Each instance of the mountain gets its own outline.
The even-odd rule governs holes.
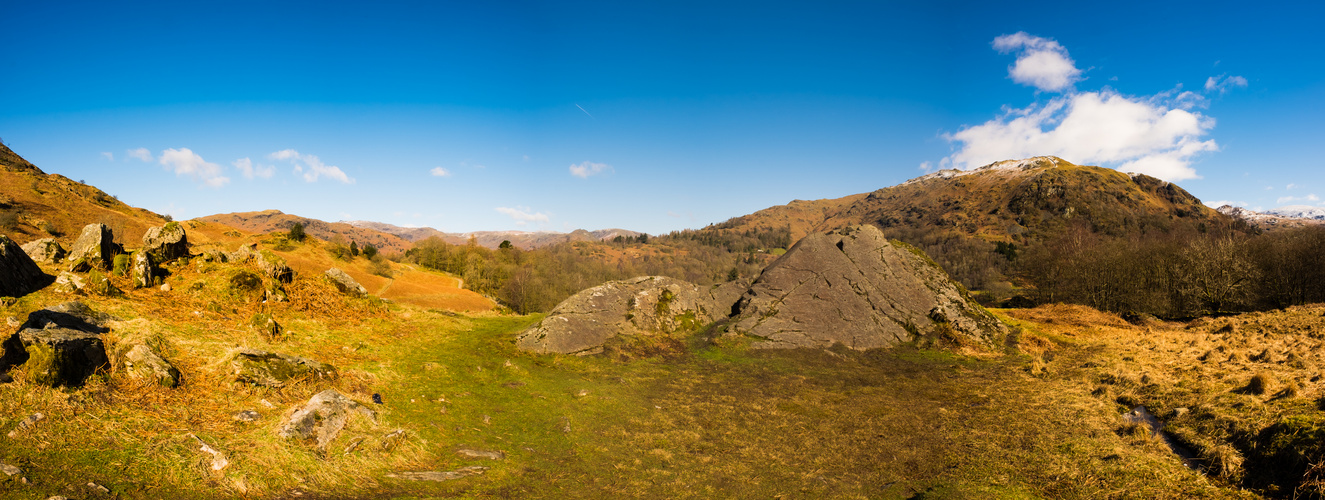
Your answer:
[[[0,230],[19,244],[42,238],[54,238],[67,248],[71,245],[85,225],[98,221],[111,228],[118,242],[139,242],[149,227],[164,225],[167,220],[164,216],[139,208],[132,207],[95,187],[59,175],[46,173],[0,143]]]
[[[795,240],[811,232],[822,232],[868,222],[892,233],[913,231],[955,233],[992,242],[1024,243],[1041,240],[1080,220],[1095,231],[1116,236],[1179,229],[1233,225],[1232,219],[1202,205],[1200,201],[1175,184],[1140,174],[1130,174],[1107,168],[1076,165],[1057,157],[1046,156],[1003,161],[970,170],[943,170],[875,191],[830,200],[798,201],[760,211],[710,227],[717,230],[738,231],[789,227]]]
[[[1269,231],[1319,225],[1325,225],[1325,209],[1308,206],[1288,206],[1259,212],[1229,205],[1223,205],[1216,210],[1220,213],[1244,221],[1250,225],[1262,230]]]
[[[295,223],[302,223],[306,233],[329,242],[339,236],[350,242],[356,242],[360,245],[371,244],[384,253],[403,253],[412,246],[411,242],[393,234],[340,222],[331,223],[290,214],[286,214],[278,210],[255,211],[213,215],[197,218],[197,220],[220,223],[252,233],[288,232]]]
[[[342,221],[341,223],[390,234],[411,242],[415,242],[431,237],[437,237],[450,244],[466,244],[472,237],[479,246],[493,249],[498,248],[503,241],[510,241],[512,245],[524,249],[532,249],[569,241],[609,241],[618,236],[633,238],[639,236],[639,232],[622,229],[606,229],[591,231],[581,229],[568,233],[545,231],[530,232],[526,231],[481,231],[465,233],[445,233],[430,227],[402,227],[386,223],[367,221]]]

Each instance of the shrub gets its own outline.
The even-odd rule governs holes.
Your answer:
[[[371,260],[378,255],[378,249],[371,244],[365,244],[362,248],[361,252],[363,256]]]
[[[13,230],[17,228],[19,217],[18,211],[4,211],[0,213],[0,229]]]
[[[392,278],[392,274],[390,265],[385,258],[380,255],[375,255],[375,258],[372,258],[367,270],[372,274],[387,278]]]
[[[303,223],[297,222],[291,226],[289,233],[289,239],[298,242],[303,242],[306,237]]]
[[[1247,387],[1247,389],[1250,393],[1258,395],[1263,395],[1268,392],[1273,382],[1271,375],[1263,372],[1262,373],[1258,373],[1252,377]]]

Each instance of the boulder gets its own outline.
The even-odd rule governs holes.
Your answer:
[[[252,349],[242,349],[231,359],[231,365],[238,381],[269,387],[284,387],[287,383],[302,379],[330,379],[336,376],[335,367],[306,358],[275,353]]]
[[[302,407],[293,412],[278,429],[278,436],[288,439],[297,439],[316,446],[320,452],[325,452],[328,446],[342,431],[355,415],[361,416],[370,423],[375,423],[376,412],[358,403],[334,389],[327,389],[315,395]]]
[[[256,260],[259,268],[266,276],[282,283],[290,283],[293,279],[293,270],[286,264],[285,260],[269,250],[262,250],[257,253]]]
[[[600,351],[605,341],[616,336],[665,336],[693,331],[698,327],[726,317],[739,296],[743,283],[735,282],[715,287],[703,287],[672,278],[657,276],[646,276],[610,282],[582,291],[560,303],[539,323],[519,334],[517,344],[520,349],[542,353],[592,354]]]
[[[804,238],[762,272],[734,308],[729,331],[754,338],[753,348],[825,348],[838,344],[854,349],[887,347],[911,340],[919,335],[932,335],[961,343],[988,344],[1007,328],[970,298],[968,293],[922,252],[899,242],[889,242],[875,226],[853,226],[837,232],[812,234]]]
[[[242,245],[234,252],[222,253],[223,257],[222,262],[226,262],[241,263],[245,262],[256,254],[256,244],[250,243],[251,244]]]
[[[43,272],[29,255],[18,245],[4,235],[0,235],[0,296],[18,297],[26,295],[43,287],[50,283],[50,277]]]
[[[138,344],[131,347],[123,356],[123,368],[126,374],[131,378],[151,381],[166,387],[177,387],[181,380],[181,375],[177,368],[163,358],[149,346],[142,344]]]
[[[155,262],[159,264],[165,263],[178,258],[189,256],[188,243],[184,226],[177,222],[172,221],[161,227],[153,227],[148,229],[143,238],[143,246],[141,251],[151,255]]]
[[[366,289],[345,272],[337,268],[332,268],[325,272],[326,278],[342,293],[354,296],[362,296],[368,293]]]
[[[115,297],[123,295],[122,291],[113,285],[107,276],[98,271],[94,270],[88,274],[86,281],[86,285],[83,289],[84,292],[106,297]]]
[[[114,316],[96,311],[79,301],[70,301],[38,310],[29,314],[27,320],[21,325],[19,329],[45,329],[54,326],[79,330],[95,333],[105,333],[110,331],[107,326],[108,322],[117,320]]]
[[[147,288],[155,286],[159,279],[164,278],[164,274],[161,269],[157,266],[158,259],[144,249],[134,253],[132,258],[131,271],[132,283],[135,288]]]
[[[54,238],[44,238],[22,245],[22,250],[34,261],[40,263],[58,263],[64,260],[68,253]]]
[[[86,272],[91,269],[110,270],[114,255],[122,252],[122,248],[113,242],[113,231],[103,224],[93,223],[84,227],[81,233],[70,250],[67,260],[70,264],[70,270],[77,272]]]
[[[68,294],[81,294],[85,286],[84,280],[78,276],[66,271],[62,271],[59,276],[55,279],[55,291]]]
[[[3,342],[4,355],[0,355],[0,371],[12,366],[25,365],[30,381],[50,386],[79,386],[92,374],[106,366],[109,361],[106,357],[106,346],[102,343],[101,334],[107,330],[94,322],[95,318],[81,313],[78,309],[86,309],[84,305],[73,302],[78,308],[61,310],[57,308],[43,309],[28,315],[28,319],[18,332]]]

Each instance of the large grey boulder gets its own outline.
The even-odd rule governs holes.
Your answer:
[[[181,375],[178,369],[163,358],[149,346],[144,344],[135,344],[123,354],[123,368],[126,375],[131,378],[150,381],[166,387],[177,387],[181,381]]]
[[[135,288],[147,288],[155,286],[158,280],[164,277],[162,271],[157,265],[159,261],[150,253],[145,250],[141,250],[134,253],[132,258],[131,271],[132,283]]]
[[[12,366],[25,365],[30,381],[50,386],[77,386],[82,384],[87,377],[107,366],[109,361],[100,335],[108,330],[102,325],[107,316],[94,313],[81,303],[72,302],[33,312],[17,333],[13,334],[0,345],[3,350],[0,360],[0,372]]]
[[[113,256],[122,252],[121,247],[113,242],[113,231],[103,224],[94,223],[85,226],[70,250],[67,260],[70,264],[70,270],[77,272],[86,272],[91,269],[111,270]]]
[[[326,278],[342,293],[354,296],[362,296],[368,293],[366,289],[349,275],[343,271],[337,268],[332,268],[325,272]]]
[[[43,272],[32,259],[21,247],[4,235],[0,235],[0,296],[19,297],[40,289],[51,282],[50,277]]]
[[[242,349],[231,359],[231,366],[238,381],[269,387],[283,387],[289,383],[298,380],[318,380],[334,378],[337,374],[334,367],[307,358],[251,349]]]
[[[185,230],[182,224],[172,221],[161,227],[152,227],[144,234],[142,251],[152,256],[155,262],[159,264],[165,263],[178,258],[189,256],[188,243]]]
[[[987,344],[1007,328],[970,298],[967,292],[922,252],[904,244],[889,242],[877,228],[868,225],[851,227],[837,232],[812,234],[802,239],[785,254],[766,268],[736,305],[729,331],[755,338],[754,348],[825,348],[838,344],[854,349],[888,347],[924,335],[934,335],[962,343]]]
[[[285,260],[269,250],[262,250],[256,253],[256,261],[259,268],[265,276],[282,283],[288,283],[292,282],[294,273],[292,269],[286,264]]]
[[[296,439],[315,445],[320,452],[325,452],[328,446],[352,420],[356,415],[360,416],[371,424],[375,422],[376,413],[334,389],[327,389],[315,395],[302,407],[291,413],[277,432],[280,437],[288,439]]]
[[[46,238],[35,240],[21,246],[21,249],[34,261],[40,263],[58,263],[64,260],[68,252],[53,238]]]
[[[688,332],[728,315],[743,288],[743,283],[731,283],[716,287],[704,287],[668,277],[646,276],[610,282],[580,292],[559,304],[539,323],[519,334],[516,345],[524,350],[542,353],[589,354],[600,352],[605,341],[616,336],[664,336]]]

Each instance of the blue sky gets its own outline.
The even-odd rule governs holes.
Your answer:
[[[77,3],[1,1],[7,28],[0,31],[6,73],[0,80],[0,139],[44,170],[91,183],[133,205],[182,218],[271,208],[325,220],[372,220],[452,231],[626,228],[656,233],[706,225],[796,199],[833,198],[886,187],[939,168],[969,168],[1004,159],[1044,154],[1169,178],[1208,203],[1227,201],[1255,209],[1325,203],[1325,114],[1325,42],[1317,35],[1321,6],[1220,3],[1118,3],[1066,6],[1056,2],[791,3],[639,2],[274,3],[262,2]]]

